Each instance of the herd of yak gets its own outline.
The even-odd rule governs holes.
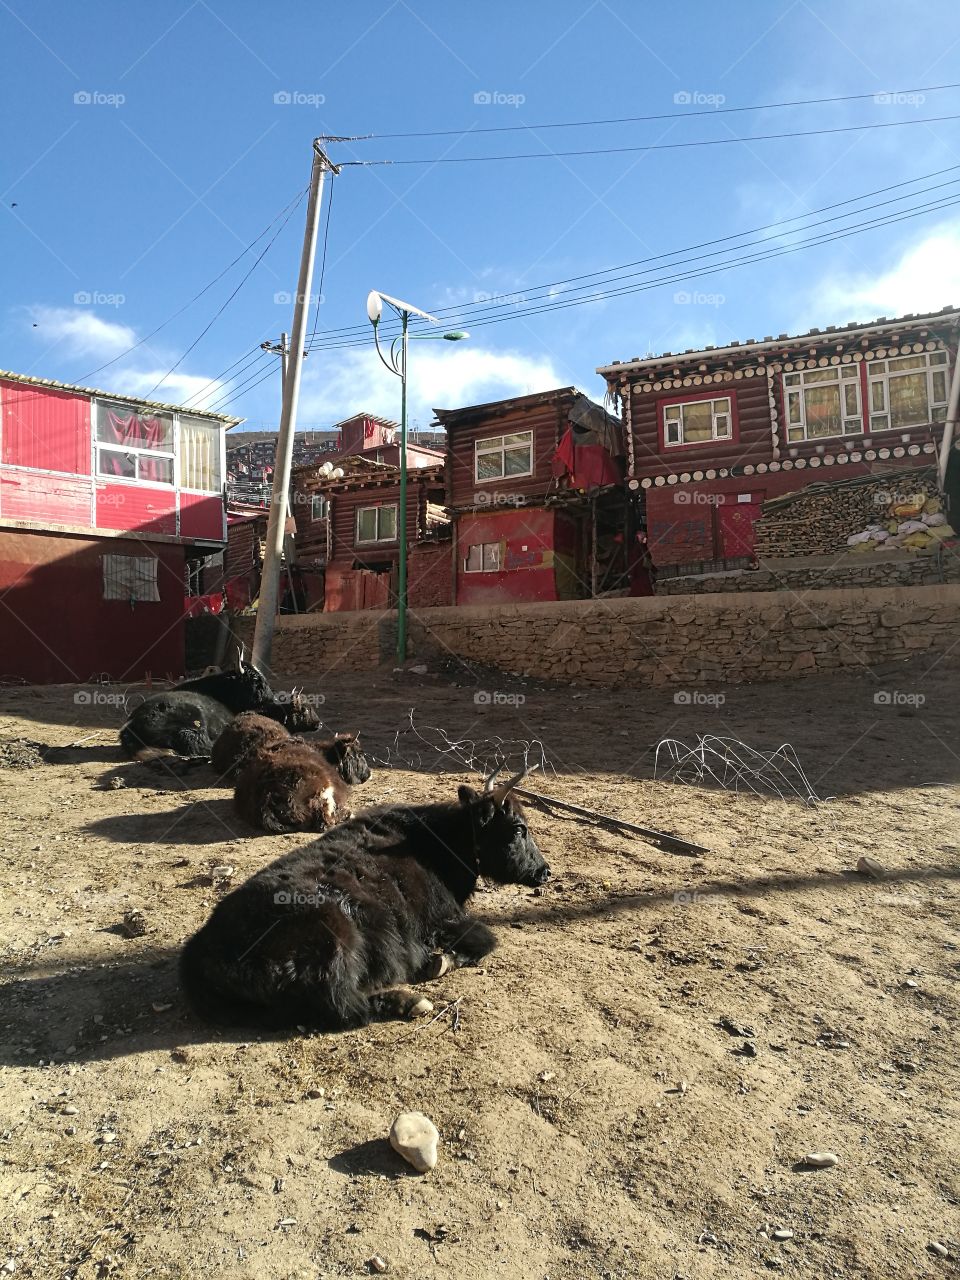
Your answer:
[[[211,1021],[276,1029],[299,1027],[332,1030],[360,1027],[377,1018],[408,1015],[426,1005],[420,997],[397,986],[435,978],[458,965],[477,962],[496,945],[492,931],[464,910],[481,876],[503,883],[540,886],[551,872],[527,827],[524,812],[513,792],[524,774],[497,785],[493,774],[479,791],[462,784],[456,800],[416,806],[375,806],[353,813],[350,794],[371,773],[355,734],[320,734],[320,719],[297,692],[276,696],[261,673],[241,661],[236,670],[211,673],[146,698],[122,727],[119,741],[128,754],[143,761],[166,754],[208,762],[221,780],[233,783],[235,809],[250,824],[268,832],[320,832],[310,843],[278,858],[220,900],[205,925],[185,943],[180,966],[181,984],[196,1011]]]

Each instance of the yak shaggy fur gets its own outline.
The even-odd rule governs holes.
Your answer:
[[[438,949],[458,964],[475,963],[496,946],[494,933],[464,911],[481,875],[498,882],[539,886],[551,871],[528,831],[521,806],[510,794],[502,798],[461,786],[456,803],[371,808],[325,833],[306,847],[283,856],[220,901],[205,925],[185,944],[180,967],[181,982],[195,1010],[213,1022],[279,1028],[301,1025],[327,1030],[357,1027],[402,1009],[394,985],[434,977]]]
[[[350,790],[352,785],[366,781],[370,775],[369,765],[354,736],[339,735],[312,745],[292,738],[287,743],[267,744],[248,755],[237,779],[234,795],[235,810],[246,822],[267,832],[321,831],[350,815]]]

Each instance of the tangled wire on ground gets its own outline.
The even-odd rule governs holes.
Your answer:
[[[520,768],[555,775],[556,770],[547,757],[543,742],[539,740],[507,739],[496,736],[485,739],[453,739],[442,729],[435,726],[417,727],[411,707],[406,723],[396,731],[393,743],[380,755],[368,753],[371,762],[385,768],[402,768],[419,770],[425,768],[447,769],[452,772],[473,771],[485,777],[515,760],[517,772]]]
[[[742,787],[758,795],[774,794],[781,800],[796,798],[806,805],[813,806],[834,798],[818,796],[800,764],[796,751],[790,744],[784,744],[771,753],[764,753],[731,736],[701,735],[692,747],[674,738],[663,739],[657,744],[654,767],[654,778],[704,785],[711,781],[724,789],[739,792]],[[660,774],[660,753],[665,752],[669,762]]]

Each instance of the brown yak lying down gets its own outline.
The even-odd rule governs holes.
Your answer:
[[[247,756],[238,775],[234,795],[234,806],[239,815],[252,825],[268,832],[321,831],[352,815],[350,792],[352,785],[367,781],[371,770],[353,734],[339,734],[313,746],[293,739],[277,744],[265,744]]]
[[[264,749],[269,749],[295,741],[285,726],[272,719],[254,712],[247,712],[239,715],[227,725],[213,743],[211,751],[211,764],[221,782],[234,783],[249,758],[254,752]]]

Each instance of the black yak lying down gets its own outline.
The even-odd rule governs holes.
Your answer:
[[[285,742],[266,743],[247,756],[235,783],[234,804],[237,813],[250,824],[268,832],[321,831],[350,816],[352,811],[350,796],[352,785],[367,781],[370,776],[369,765],[353,734],[339,734],[311,744],[292,738]]]
[[[481,875],[502,883],[541,885],[551,873],[527,827],[521,806],[509,793],[523,775],[481,793],[461,785],[456,803],[372,808],[332,829],[306,847],[283,856],[220,901],[206,924],[185,945],[180,964],[181,983],[193,1007],[211,1021],[282,1029],[299,1025],[328,1030],[363,1026],[375,1018],[403,1012],[413,1001],[391,988],[400,983],[421,981],[438,973],[438,950],[458,964],[476,962],[495,947],[494,933],[463,910]]]
[[[120,730],[121,747],[132,757],[142,759],[167,753],[190,757],[209,757],[213,744],[237,713],[254,710],[295,731],[314,729],[320,724],[316,711],[305,705],[299,693],[275,695],[261,674],[249,665],[237,671],[219,672],[181,683],[173,689],[148,696],[133,712]]]

